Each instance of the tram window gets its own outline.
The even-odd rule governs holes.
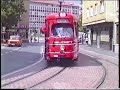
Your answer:
[[[66,38],[64,37],[69,37],[70,38],[74,36],[73,28],[68,24],[55,24],[57,25],[53,25],[52,30],[52,36],[57,37]]]

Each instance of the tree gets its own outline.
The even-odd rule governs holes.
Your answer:
[[[18,22],[19,19],[20,21],[20,15],[24,13],[25,12],[27,11],[25,10],[23,0],[1,0],[1,20],[2,26],[4,26],[8,28],[11,28],[12,26],[16,26]]]
[[[85,29],[84,28],[82,25],[82,13],[81,15],[78,22],[79,31],[82,32],[84,32]]]

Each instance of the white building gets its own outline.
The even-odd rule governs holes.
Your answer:
[[[39,32],[41,27],[45,25],[45,17],[50,14],[52,13],[56,13],[60,11],[60,4],[56,1],[57,2],[53,1],[55,2],[51,1],[30,1],[29,10],[29,26],[30,34],[34,28],[35,29],[38,30],[38,33],[41,33]],[[76,15],[77,17],[81,16],[79,15],[80,11],[79,6],[76,6],[72,4],[66,3],[62,3],[62,10],[63,10],[68,13],[72,13]]]

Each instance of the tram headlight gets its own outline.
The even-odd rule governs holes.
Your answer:
[[[60,47],[61,52],[62,50],[63,52],[65,48],[62,44]]]
[[[61,17],[65,17],[66,15],[66,13],[64,12],[60,12],[59,15]]]

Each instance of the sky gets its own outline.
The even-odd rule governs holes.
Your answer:
[[[82,0],[64,0],[64,2],[73,3],[75,5],[80,6],[80,1]],[[58,3],[58,0],[35,0],[38,1],[57,1]],[[33,0],[31,1],[36,1],[34,0]]]
[[[74,3],[74,5],[80,6],[80,0],[63,0],[66,2],[70,3]]]

